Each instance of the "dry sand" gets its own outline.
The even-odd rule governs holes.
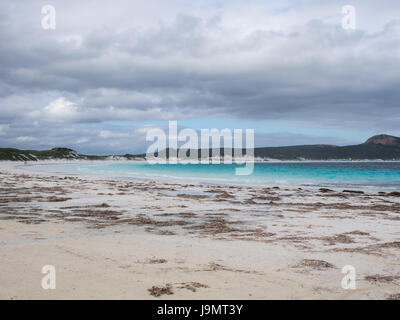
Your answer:
[[[21,168],[13,163],[0,163],[0,299],[255,299],[381,299],[398,298],[400,290],[400,196],[395,193],[356,193],[339,190],[311,190],[216,186],[148,181],[127,181],[99,178],[34,172],[27,167]],[[56,290],[44,290],[41,285],[43,275],[40,271],[44,265],[54,265],[56,269]],[[353,265],[356,270],[356,290],[344,290],[341,285],[344,265]]]

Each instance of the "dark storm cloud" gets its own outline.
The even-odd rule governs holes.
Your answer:
[[[243,11],[248,23],[241,28],[222,13],[215,14],[211,7],[196,14],[186,10],[179,1],[172,1],[170,7],[163,7],[165,14],[152,19],[153,7],[146,7],[140,21],[140,4],[123,1],[124,7],[114,7],[102,2],[90,5],[71,1],[68,6],[60,1],[53,2],[57,10],[57,30],[46,31],[40,28],[40,2],[28,1],[16,4],[12,1],[3,1],[1,5],[0,34],[0,119],[2,139],[21,143],[41,138],[41,125],[70,126],[64,134],[72,141],[83,141],[82,134],[96,137],[100,129],[90,134],[78,123],[93,123],[111,120],[147,121],[196,118],[212,116],[245,119],[288,119],[308,121],[316,126],[337,126],[383,130],[397,130],[400,117],[399,99],[400,67],[400,21],[387,17],[381,19],[378,27],[357,29],[353,31],[343,30],[340,25],[340,4],[337,0],[335,10],[319,5],[314,1],[298,1],[298,17],[293,20],[289,13],[281,16],[281,21],[286,22],[285,27],[273,26],[269,28],[251,24],[256,18]],[[371,0],[359,3],[361,13],[370,13],[377,9]],[[385,13],[399,9],[397,2],[388,1],[388,6],[381,8]],[[56,130],[52,130],[54,139],[47,144],[62,141]],[[237,0],[232,6],[240,7]]]

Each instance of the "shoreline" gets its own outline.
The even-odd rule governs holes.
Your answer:
[[[198,185],[186,183],[162,183],[154,181],[132,181],[31,171],[4,165],[0,170],[0,258],[3,262],[0,266],[0,299],[84,299],[88,298],[123,299],[386,299],[399,293],[400,269],[400,197],[388,194],[342,192],[272,187],[245,187]],[[57,268],[57,290],[42,290],[40,268],[47,263]],[[341,267],[352,264],[357,270],[357,290],[344,290],[341,286],[342,274]],[[157,296],[157,290],[152,288],[171,290],[174,294]]]
[[[53,161],[30,162],[26,164],[14,163],[4,163],[9,170],[18,170],[49,174],[66,175],[77,175],[88,178],[107,179],[116,179],[124,181],[142,182],[151,181],[162,183],[167,183],[171,182],[184,184],[187,183],[199,185],[219,186],[252,187],[268,187],[278,186],[282,188],[296,188],[311,189],[316,191],[322,188],[329,188],[338,191],[346,189],[354,189],[367,192],[392,191],[397,191],[400,186],[400,183],[350,183],[342,182],[344,183],[325,181],[317,182],[313,183],[306,179],[302,182],[299,180],[286,180],[282,178],[278,180],[273,181],[258,179],[251,181],[246,181],[232,180],[225,177],[214,178],[210,177],[191,177],[175,175],[169,173],[164,175],[142,175],[139,173],[135,175],[130,173],[124,176],[119,173],[110,171],[102,174],[94,172],[79,172],[72,170],[41,170],[34,168],[39,166],[78,165],[88,165],[90,166],[114,164],[148,164],[144,161],[140,162],[136,161],[110,161],[94,160],[89,161],[83,160],[61,161]],[[326,163],[324,162],[309,162],[312,163]],[[293,163],[291,162],[277,162],[280,163]],[[347,162],[334,162],[337,163],[349,163]],[[370,162],[373,163],[383,163],[381,162]],[[306,163],[300,161],[299,163]]]
[[[84,159],[56,159],[38,160],[34,161],[30,160],[25,161],[17,160],[0,160],[0,164],[14,163],[18,163],[22,164],[25,162],[28,164],[41,164],[64,163],[74,163],[79,162],[86,163],[106,162],[114,163],[147,163],[147,160],[145,158],[139,159],[114,159],[110,158],[108,159],[100,159],[96,160]],[[340,159],[318,160],[287,160],[271,159],[267,160],[263,159],[254,159],[254,163],[331,163],[329,162],[336,163],[353,163],[363,162],[370,163],[400,163],[400,159],[387,160],[379,159],[356,159],[352,160],[346,159]],[[211,165],[212,158],[209,159]],[[223,163],[223,160],[220,161]]]

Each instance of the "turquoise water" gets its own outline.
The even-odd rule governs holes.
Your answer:
[[[400,162],[285,162],[273,163],[269,162],[255,163],[253,174],[246,176],[234,175],[237,165],[213,164],[177,164],[153,165],[146,163],[136,163],[100,162],[91,164],[74,163],[70,164],[44,165],[34,165],[36,169],[43,171],[68,173],[73,174],[98,175],[108,177],[160,180],[171,181],[197,182],[213,184],[220,184],[282,186],[288,185],[293,186],[367,187],[400,189]]]

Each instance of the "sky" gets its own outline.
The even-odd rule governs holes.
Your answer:
[[[255,146],[270,146],[312,144],[357,144],[376,134],[385,133],[400,136],[400,1],[356,0],[343,1],[289,0],[272,1],[250,0],[147,0],[81,1],[1,0],[0,6],[0,147],[15,147],[25,149],[46,149],[56,147],[69,147],[85,154],[119,154],[144,152],[150,143],[145,140],[147,129],[157,127],[166,128],[169,120],[177,121],[180,128],[255,129]],[[43,29],[43,5],[53,5],[56,13],[56,29]],[[356,29],[344,29],[342,7],[348,4],[356,9]]]

